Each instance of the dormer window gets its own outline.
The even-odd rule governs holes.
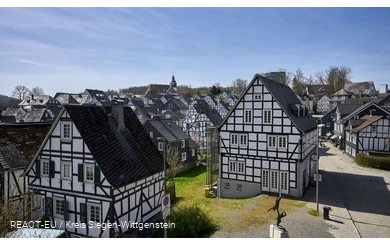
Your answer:
[[[185,140],[181,140],[181,147],[184,148],[185,146]]]

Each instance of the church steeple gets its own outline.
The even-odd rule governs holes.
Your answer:
[[[174,75],[172,75],[172,81],[170,82],[170,86],[173,87],[177,87],[177,83],[176,83]]]

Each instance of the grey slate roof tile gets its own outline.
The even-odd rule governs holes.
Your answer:
[[[126,130],[117,131],[117,120],[111,115],[112,111],[112,107],[94,106],[89,106],[65,105],[64,107],[69,114],[97,163],[110,184],[115,188],[123,186],[140,179],[150,176],[163,170],[163,159],[159,152],[152,142],[150,138],[146,133],[143,127],[130,107],[124,107],[124,121]]]

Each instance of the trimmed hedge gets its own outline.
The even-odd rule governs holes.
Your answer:
[[[379,157],[369,156],[365,154],[359,153],[357,153],[356,156],[356,160],[357,164],[361,166],[368,167],[376,168],[386,170],[390,170],[390,158]]]

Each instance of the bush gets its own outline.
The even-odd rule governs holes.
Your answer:
[[[214,221],[210,216],[207,211],[201,208],[196,205],[192,206],[175,206],[172,210],[172,212],[168,219],[170,222],[175,224],[175,228],[169,229],[174,237],[179,237],[183,238],[194,237],[196,238],[205,236],[210,233],[216,229],[216,225]]]
[[[207,154],[198,154],[197,157],[198,161],[201,162],[206,162],[207,160]]]
[[[379,157],[369,156],[365,154],[359,153],[357,153],[356,156],[356,160],[357,164],[361,166],[368,167],[376,168],[386,170],[390,170],[390,158]]]

